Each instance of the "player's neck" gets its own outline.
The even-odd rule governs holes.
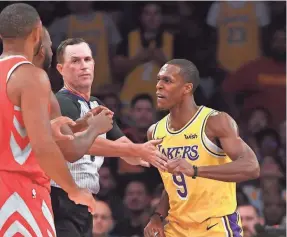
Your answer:
[[[66,84],[64,86],[65,90],[66,89],[77,95],[78,95],[83,98],[87,101],[91,100],[90,99],[91,90],[86,88],[76,88],[70,85]]]
[[[3,50],[2,57],[17,55],[19,55],[23,56],[28,60],[32,62],[33,58],[33,51],[31,51],[29,46],[27,46],[26,42],[25,42],[22,40],[8,40],[8,42],[5,40],[3,43]]]
[[[198,110],[199,106],[197,106],[195,102],[193,97],[189,100],[185,100],[181,103],[174,107],[170,110],[169,123],[169,127],[173,129],[174,130],[179,130],[186,125],[191,118],[195,115]]]

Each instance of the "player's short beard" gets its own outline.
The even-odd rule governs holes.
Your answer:
[[[45,57],[43,63],[43,70],[48,73],[49,70],[51,66],[51,61],[52,61],[50,57],[49,58],[48,50],[45,48],[44,47],[45,53]]]

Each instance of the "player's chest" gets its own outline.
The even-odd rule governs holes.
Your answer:
[[[162,143],[158,145],[158,148],[161,153],[165,155],[168,159],[181,158],[191,161],[195,161],[199,159],[201,148],[200,134],[194,133],[183,133],[177,136],[165,136]]]

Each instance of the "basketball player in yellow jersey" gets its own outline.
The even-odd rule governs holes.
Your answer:
[[[163,110],[169,110],[169,114],[149,129],[148,134],[149,139],[156,138],[163,138],[163,142],[157,147],[169,160],[166,166],[169,172],[160,172],[165,188],[161,200],[145,230],[145,237],[238,237],[243,236],[240,218],[236,210],[236,182],[257,178],[259,174],[259,166],[256,156],[249,146],[239,137],[236,122],[227,114],[202,106],[197,106],[194,100],[193,94],[199,83],[199,73],[194,64],[184,59],[175,59],[166,63],[159,72],[157,86],[157,106]],[[162,220],[167,217],[168,224],[163,227]]]

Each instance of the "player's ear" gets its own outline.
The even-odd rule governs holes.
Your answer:
[[[184,90],[185,94],[191,94],[193,88],[193,84],[191,83],[186,83],[185,86],[185,92]]]
[[[59,73],[62,75],[63,65],[59,63],[58,63],[56,67]]]
[[[33,38],[35,42],[41,42],[42,40],[42,32],[43,30],[41,21],[40,20],[34,28],[32,32]]]

